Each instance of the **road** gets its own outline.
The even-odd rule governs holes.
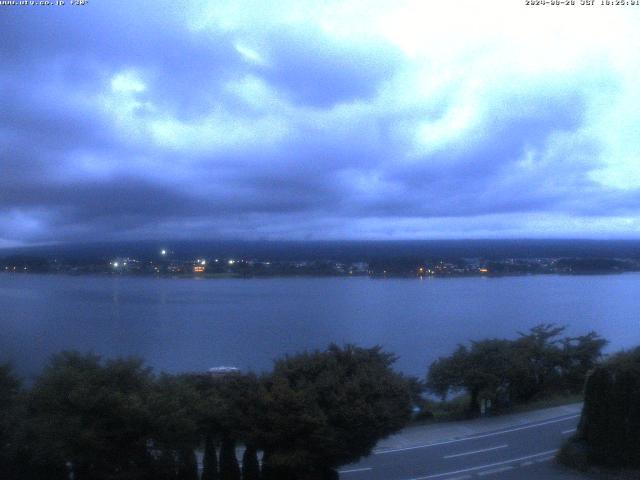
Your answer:
[[[479,479],[514,480],[540,479],[577,480],[585,477],[564,470],[555,464],[554,457],[559,447],[574,432],[580,415],[573,413],[526,424],[516,424],[495,430],[450,440],[387,450],[379,450],[359,463],[343,467],[340,471],[340,480],[470,480]]]

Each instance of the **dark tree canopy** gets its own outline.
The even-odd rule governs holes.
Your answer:
[[[236,455],[236,444],[234,440],[227,437],[222,440],[220,452],[220,480],[241,480],[241,472]]]
[[[218,460],[217,455],[216,444],[211,433],[205,436],[203,463],[203,468],[201,480],[219,480]]]
[[[21,383],[13,371],[10,365],[6,364],[0,364],[0,472],[4,472],[15,471],[16,452],[15,447],[16,441],[18,440],[21,416],[22,412],[20,411]]]
[[[640,468],[640,347],[631,351],[619,354],[608,360],[604,365],[597,367],[589,377],[586,384],[584,408],[578,432],[578,438],[587,444],[589,460],[594,463],[620,467]]]
[[[201,418],[198,409],[202,398],[185,376],[175,376],[163,374],[156,380],[148,400],[148,407],[153,427],[153,433],[154,447],[164,449],[173,449],[175,453],[181,450],[198,447],[200,443],[200,424]]]
[[[255,426],[255,418],[259,416],[264,408],[260,380],[253,374],[245,374],[233,373],[224,375],[213,375],[200,374],[187,376],[189,382],[201,398],[198,406],[200,426],[203,434],[211,436],[211,441],[219,443],[225,438],[253,443],[256,435]]]
[[[103,363],[98,356],[66,352],[55,356],[34,385],[30,398],[30,407],[35,427],[38,433],[38,449],[49,453],[50,458],[57,458],[60,464],[70,463],[76,479],[81,480],[88,479],[129,478],[141,477],[148,465],[147,440],[151,437],[153,425],[147,404],[152,391],[152,374],[138,359],[111,360]]]
[[[553,393],[576,393],[581,391],[587,374],[597,363],[607,342],[594,332],[578,337],[559,338],[566,328],[552,324],[541,324],[514,340],[492,339],[471,342],[469,347],[461,345],[449,357],[441,357],[430,366],[427,376],[427,386],[430,391],[444,399],[449,393],[466,392],[469,396],[469,410],[473,415],[479,411],[479,399],[489,399],[497,409],[517,403],[524,403],[537,397]]]
[[[270,468],[284,467],[301,472],[330,468],[354,461],[369,453],[379,440],[399,430],[409,421],[411,410],[411,396],[407,379],[391,370],[395,357],[378,347],[367,349],[348,345],[342,348],[332,344],[327,350],[286,357],[276,362],[273,374],[265,382],[265,400],[266,406],[261,443],[268,454]]]
[[[242,480],[260,480],[260,465],[257,456],[257,451],[254,445],[247,445],[245,450],[243,454],[242,463]]]

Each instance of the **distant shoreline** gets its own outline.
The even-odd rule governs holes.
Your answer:
[[[541,276],[576,277],[603,276],[620,275],[634,273],[640,273],[640,270],[628,270],[626,271],[562,272],[514,273],[488,274],[455,274],[416,276],[404,275],[369,275],[365,274],[355,275],[343,275],[293,274],[255,275],[221,274],[194,274],[190,275],[130,273],[92,272],[81,272],[55,271],[43,272],[31,271],[27,272],[15,271],[0,271],[0,275],[9,276],[58,276],[81,277],[118,278],[144,278],[167,279],[227,280],[274,279],[324,279],[331,278],[385,280],[416,280],[421,281],[435,279],[486,278],[490,279]]]

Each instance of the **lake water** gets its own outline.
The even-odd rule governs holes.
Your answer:
[[[22,375],[35,375],[52,353],[68,348],[108,355],[142,355],[153,368],[172,372],[205,370],[213,366],[228,365],[259,372],[270,368],[273,358],[306,349],[322,348],[333,342],[370,346],[379,344],[400,356],[396,368],[408,373],[423,376],[431,360],[448,353],[459,343],[493,336],[510,337],[543,321],[568,325],[568,334],[579,334],[595,330],[611,341],[610,351],[640,344],[640,274],[593,276],[537,276],[496,278],[408,279],[320,278],[225,279],[221,280],[0,274],[0,360],[10,359]]]

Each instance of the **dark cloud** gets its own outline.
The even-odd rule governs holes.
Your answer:
[[[17,89],[46,90],[46,82],[53,80],[64,83],[64,87],[70,94],[79,91],[87,93],[103,87],[115,71],[134,67],[146,75],[155,102],[169,106],[176,116],[185,118],[204,114],[216,101],[221,83],[241,73],[242,60],[229,37],[221,33],[195,32],[188,28],[176,2],[157,2],[152,9],[147,2],[129,2],[116,0],[108,3],[100,2],[88,9],[35,9],[19,8],[10,10],[2,21],[3,41],[1,60],[5,69],[13,72],[10,79]]]
[[[267,53],[268,64],[258,71],[277,88],[283,91],[296,102],[312,106],[324,108],[340,103],[366,99],[372,97],[383,82],[390,80],[405,60],[403,54],[386,43],[371,40],[352,43],[341,42],[328,36],[317,30],[286,29],[271,34],[264,48]]]
[[[416,154],[415,133],[418,123],[446,118],[457,99],[457,84],[437,98],[398,105],[377,101],[378,92],[408,68],[409,59],[383,41],[368,39],[337,39],[316,28],[286,27],[256,32],[248,44],[264,57],[264,64],[248,61],[236,48],[244,33],[188,28],[180,2],[147,3],[141,2],[99,2],[89,9],[4,9],[0,18],[3,39],[0,58],[0,241],[104,240],[196,235],[302,237],[378,235],[382,232],[413,235],[423,227],[409,224],[412,219],[472,218],[486,216],[546,213],[564,215],[599,216],[634,214],[640,205],[638,193],[605,188],[587,174],[598,166],[600,154],[598,143],[579,134],[587,119],[588,90],[581,78],[533,79],[523,88],[496,84],[469,136],[454,135],[454,140]],[[109,109],[112,79],[123,72],[134,72],[146,86],[126,98],[135,104],[125,122]],[[179,123],[205,130],[180,147],[166,146],[149,132],[152,119],[168,120],[169,134],[180,135]],[[242,99],[228,88],[249,77],[263,82],[277,100],[265,104],[257,91]],[[223,148],[208,147],[209,136],[225,141],[235,128],[254,129],[261,132]],[[286,133],[269,140],[271,116],[285,125]],[[562,135],[574,138],[568,148],[555,145]],[[356,222],[369,222],[369,232],[354,231]],[[207,128],[211,114],[226,119]]]

